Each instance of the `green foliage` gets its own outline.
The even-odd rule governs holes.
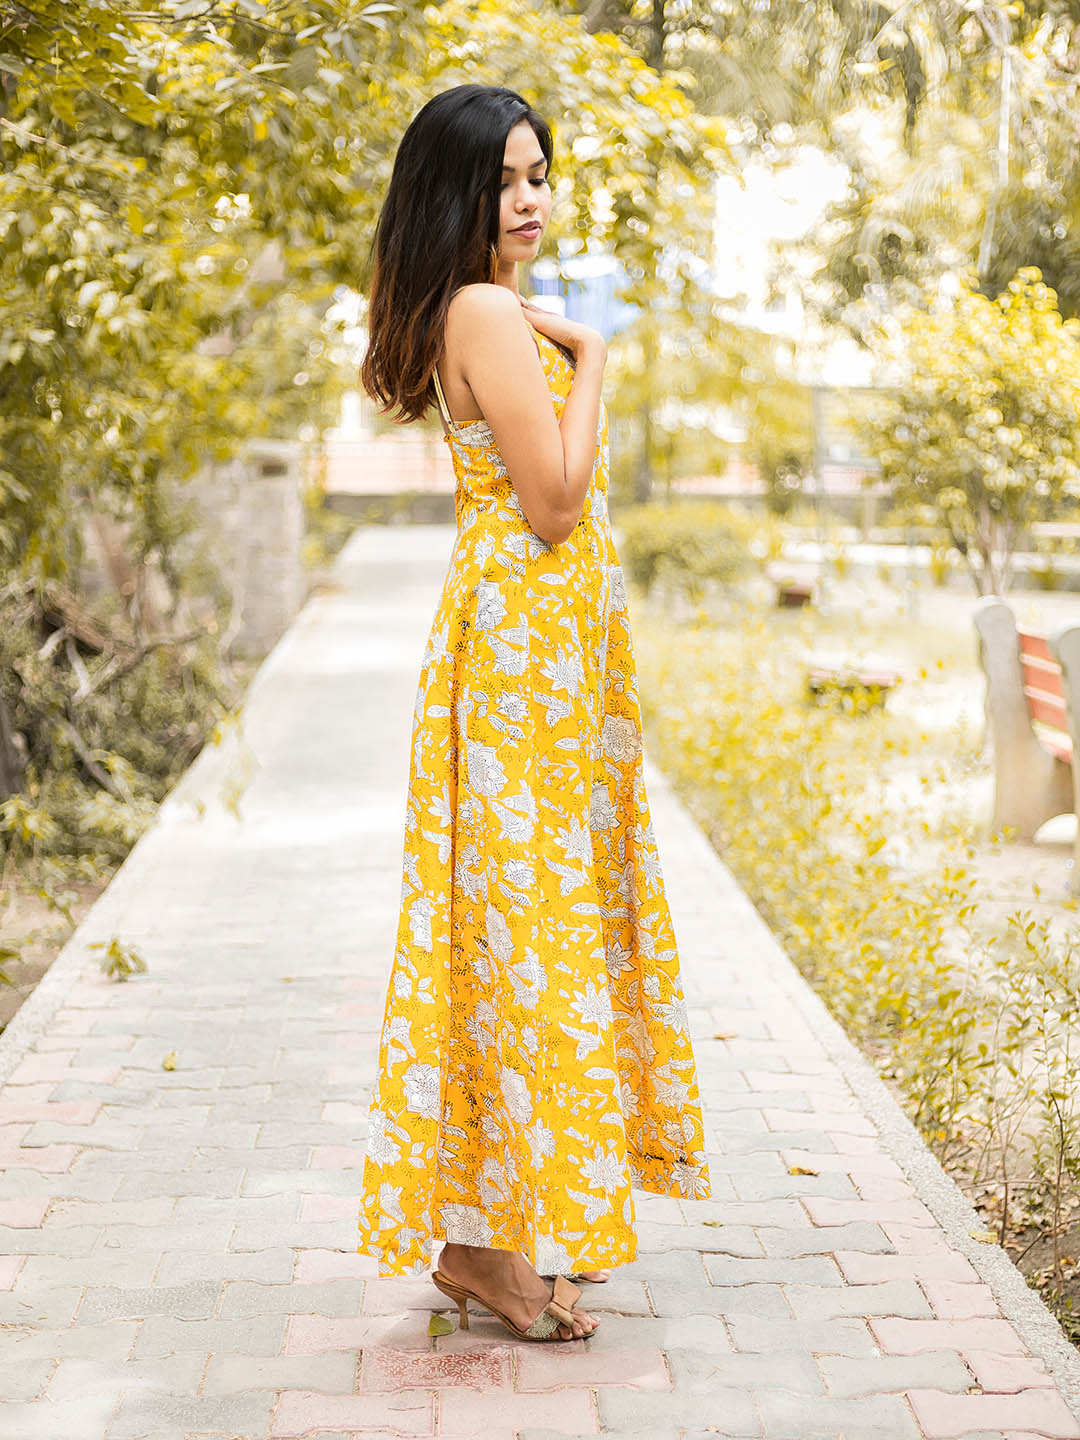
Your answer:
[[[628,282],[620,297],[639,308],[639,319],[614,341],[607,372],[616,447],[637,475],[619,488],[644,499],[654,479],[677,468],[681,421],[665,426],[661,418],[668,399],[708,403],[713,389],[728,386],[730,374],[720,338],[726,330],[717,301],[701,282],[712,256],[714,220],[711,181],[714,171],[732,166],[727,123],[694,103],[692,76],[684,72],[657,72],[624,41],[567,12],[520,2],[506,5],[487,0],[479,5],[443,6],[429,43],[446,47],[446,61],[433,57],[433,68],[442,83],[513,76],[514,86],[552,120],[556,150],[552,173],[554,197],[550,232],[561,254],[614,251],[624,268]]]
[[[308,570],[316,571],[332,562],[356,527],[356,519],[327,507],[325,490],[319,481],[313,481],[305,487],[303,498],[305,513],[305,532],[302,555],[303,563]]]
[[[9,973],[3,969],[3,963],[18,960],[21,953],[20,949],[9,944],[3,943],[0,946],[0,984],[12,986],[16,983]]]
[[[1029,1086],[1028,1095],[1038,1120],[1032,1158],[1034,1171],[1042,1178],[1049,1200],[1048,1228],[1052,1239],[1052,1262],[1044,1278],[1053,1304],[1060,1310],[1065,1296],[1061,1240],[1064,1222],[1080,1188],[1080,1056],[1077,1037],[1080,1030],[1080,940],[1072,933],[1060,944],[1051,933],[1048,920],[1037,921],[1019,912],[1009,917],[1008,943],[1002,944],[996,974],[1001,1005],[1007,1015],[1010,1039],[1019,1057],[1032,1065],[1038,1082]]]
[[[643,7],[630,0],[610,0],[602,7],[580,1],[594,23],[611,29],[648,56],[651,63],[684,66],[696,77],[702,105],[739,120],[743,143],[778,143],[797,124],[817,139],[833,119],[855,104],[892,104],[913,118],[927,92],[927,74],[940,69],[940,48],[958,27],[953,13],[929,0],[896,8],[889,15],[859,7],[839,7],[826,0],[775,0],[770,6],[681,4]]]
[[[870,710],[883,708],[892,687],[873,680],[864,681],[839,671],[836,675],[807,684],[807,704],[831,707],[849,715],[865,714]]]
[[[886,774],[891,756],[906,745],[885,712],[854,704],[843,713],[804,702],[801,676],[780,636],[760,619],[740,634],[680,631],[677,645],[638,642],[643,659],[642,693],[649,696],[659,743],[659,758],[785,948],[847,1026],[865,1038],[893,1038],[915,1051],[919,1034],[939,1027],[937,998],[951,972],[946,950],[946,923],[970,885],[962,871],[942,870],[927,883],[906,873],[898,861],[905,847],[891,815],[875,804],[870,776]],[[913,1079],[922,1072],[921,1058],[907,1066]],[[932,1095],[926,1103],[940,1112],[941,1099]]]
[[[773,514],[788,515],[800,494],[813,468],[813,429],[810,393],[807,387],[794,381],[778,355],[773,354],[770,368],[765,371],[743,365],[739,372],[744,388],[744,398],[741,407],[747,430],[746,457],[756,464],[765,487],[766,505]]]
[[[1064,314],[1080,314],[1080,168],[1076,164],[1076,6],[1068,0],[1036,0],[1023,4],[957,6],[948,0],[912,0],[892,6],[837,5],[828,0],[773,0],[769,5],[638,5],[629,0],[575,1],[593,25],[609,28],[657,65],[680,66],[694,75],[700,108],[728,117],[744,148],[753,148],[780,168],[807,142],[846,166],[851,182],[807,246],[819,277],[810,301],[843,318],[857,338],[892,298],[913,298],[948,269],[976,262],[987,293],[997,293],[1020,266],[1037,265],[1058,293]]]
[[[715,297],[691,293],[672,298],[660,290],[637,321],[613,338],[609,366],[613,444],[612,490],[617,496],[644,501],[659,482],[721,471],[734,454],[758,466],[766,488],[767,503],[774,514],[786,513],[811,469],[813,442],[809,388],[795,380],[795,348],[787,338],[762,332],[726,317]],[[715,432],[719,413],[744,428],[747,440],[736,446]]]
[[[340,0],[38,0],[0,0],[0,569],[11,582],[0,601],[0,734],[12,733],[17,754],[0,756],[3,783],[0,843],[7,864],[117,864],[153,815],[156,805],[237,699],[240,679],[216,650],[231,629],[227,589],[185,542],[196,518],[183,484],[206,459],[223,460],[260,435],[316,437],[336,416],[341,388],[353,382],[352,357],[330,308],[341,287],[365,286],[371,233],[402,131],[433,93],[461,82],[513,83],[553,121],[557,148],[552,235],[580,248],[619,241],[635,300],[646,308],[660,289],[660,260],[675,237],[683,247],[670,287],[691,296],[694,270],[708,243],[707,178],[724,153],[725,126],[697,114],[677,79],[658,77],[621,41],[592,34],[579,17],[518,0],[419,6]],[[88,608],[79,594],[85,528],[89,519],[118,521],[122,565],[135,579]],[[305,559],[322,564],[348,533],[310,494]],[[184,632],[185,601],[194,590],[220,604],[207,635]],[[242,748],[222,799],[235,811],[248,779],[250,757]],[[159,605],[145,604],[138,580],[151,571],[170,592]],[[62,579],[69,601],[58,618],[47,587]]]
[[[943,587],[947,582],[948,577],[953,565],[954,549],[949,545],[940,543],[931,546],[929,569],[932,580],[936,586]]]
[[[1080,172],[1074,163],[1076,110],[1075,8],[1059,0],[1036,0],[1030,4],[959,8],[942,0],[921,0],[893,11],[886,24],[859,8],[837,14],[811,43],[814,104],[798,98],[799,138],[815,136],[850,168],[851,182],[842,200],[830,209],[813,241],[830,297],[856,336],[879,308],[901,299],[916,301],[945,273],[972,266],[988,296],[1000,292],[1020,267],[1037,266],[1058,294],[1063,314],[1080,314]],[[782,23],[770,6],[769,21]]]
[[[889,348],[890,358],[904,377],[868,424],[868,439],[898,500],[930,515],[966,562],[979,593],[1005,593],[1011,580],[1013,551],[1019,536],[1032,521],[1046,517],[1063,498],[1080,496],[1080,321],[1062,321],[1053,291],[1041,283],[1037,270],[1022,270],[994,301],[965,284],[952,304],[907,315],[899,343]]]
[[[253,436],[327,424],[349,376],[337,328],[323,317],[338,287],[365,282],[371,231],[400,134],[431,93],[462,81],[504,82],[507,75],[554,121],[558,149],[553,234],[584,244],[606,244],[617,230],[632,282],[630,298],[646,306],[656,297],[659,254],[676,234],[686,251],[671,280],[677,293],[707,242],[708,226],[690,216],[724,142],[724,127],[696,114],[676,82],[655,76],[623,43],[590,33],[577,17],[536,10],[527,1],[396,8],[347,0],[224,0],[211,4],[98,0],[89,9],[46,0],[31,8],[0,0],[7,114],[0,119],[0,284],[5,298],[0,326],[0,560],[61,574],[71,560],[67,518],[89,505],[146,519],[148,547],[161,540],[153,524],[156,493],[167,476],[183,478],[208,454],[222,458]],[[642,182],[654,170],[663,177],[659,189]]]
[[[117,627],[114,646],[105,642],[98,653],[56,626],[30,591],[16,604],[9,595],[5,625],[0,628],[0,689],[13,731],[20,736],[26,768],[26,786],[0,803],[0,853],[10,860],[38,862],[48,857],[92,856],[100,868],[119,863],[152,818],[158,803],[197,753],[221,709],[220,688],[231,683],[222,672],[215,637],[207,633],[180,645],[141,646]]]
[[[710,583],[727,586],[754,564],[748,544],[754,529],[753,519],[731,507],[713,502],[687,500],[668,503],[658,501],[622,509],[618,512],[619,548],[622,565],[629,578],[646,590],[658,584],[668,591],[692,601],[700,601]]]
[[[1052,557],[1044,557],[1029,570],[1029,575],[1040,589],[1051,591],[1059,589],[1065,576],[1064,571],[1057,565]]]

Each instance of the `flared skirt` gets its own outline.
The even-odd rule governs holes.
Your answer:
[[[642,728],[625,591],[607,519],[578,527],[574,546],[546,547],[526,530],[459,540],[423,659],[413,721],[400,914],[371,1105],[357,1250],[375,1256],[384,1276],[422,1271],[436,1239],[521,1251],[541,1272],[618,1266],[636,1255],[632,1189],[699,1198],[709,1194],[700,1105],[677,952],[643,777]]]

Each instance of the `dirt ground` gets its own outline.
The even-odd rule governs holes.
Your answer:
[[[0,1031],[6,1026],[49,968],[73,930],[73,926],[60,914],[43,900],[27,883],[17,878],[10,883],[11,900],[0,917],[0,944],[18,952],[18,957],[0,960],[0,967],[13,984],[0,983]],[[76,926],[106,887],[107,879],[92,883],[70,883],[65,890],[74,896],[70,908]]]

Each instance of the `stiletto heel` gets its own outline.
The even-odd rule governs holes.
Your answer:
[[[469,1324],[466,1298],[463,1296],[458,1296],[459,1320],[459,1325],[461,1330],[468,1330]]]

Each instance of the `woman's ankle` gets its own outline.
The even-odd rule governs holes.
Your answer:
[[[445,1255],[451,1265],[457,1264],[473,1269],[484,1268],[496,1259],[498,1252],[490,1248],[466,1245],[454,1242],[446,1242],[440,1254],[440,1264]]]

